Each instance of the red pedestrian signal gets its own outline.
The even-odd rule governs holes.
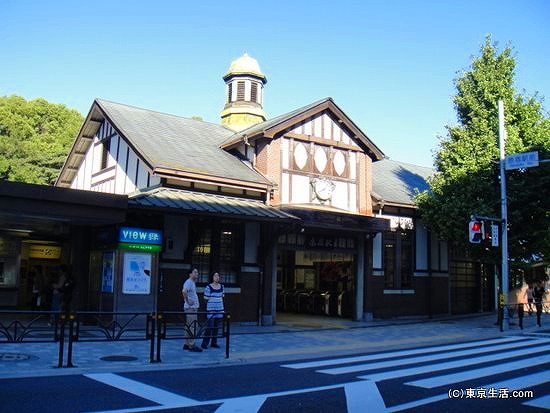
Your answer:
[[[484,225],[482,221],[476,220],[471,220],[469,224],[469,242],[471,243],[478,244],[482,241],[484,234]]]

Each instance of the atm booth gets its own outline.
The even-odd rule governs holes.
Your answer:
[[[100,311],[111,312],[151,312],[157,309],[158,263],[163,241],[162,231],[157,229],[120,226],[120,227],[104,229],[95,234],[95,244],[90,257],[90,287],[89,297],[92,307]]]

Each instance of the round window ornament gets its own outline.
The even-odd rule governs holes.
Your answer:
[[[318,171],[322,173],[325,169],[327,164],[327,157],[326,153],[324,149],[320,147],[318,147],[315,152],[314,158],[316,167]]]
[[[344,173],[346,164],[346,161],[344,156],[342,152],[339,151],[335,153],[333,161],[335,172],[340,176]]]
[[[295,146],[294,151],[294,158],[296,165],[299,169],[303,169],[306,165],[307,163],[308,155],[307,151],[305,147],[302,143],[299,143]]]

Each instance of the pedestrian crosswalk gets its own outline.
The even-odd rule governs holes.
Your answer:
[[[309,378],[308,384],[285,388],[284,384],[254,383],[255,392],[244,391],[239,395],[231,394],[210,400],[204,400],[202,393],[192,393],[185,386],[179,391],[172,392],[162,387],[112,373],[86,374],[87,378],[150,401],[154,405],[118,410],[108,410],[94,413],[121,413],[167,411],[178,408],[209,408],[221,413],[280,411],[293,404],[289,400],[295,397],[315,398],[318,403],[334,403],[332,410],[353,413],[361,413],[365,411],[394,412],[419,409],[435,403],[440,410],[463,411],[464,405],[452,404],[454,398],[462,398],[477,402],[481,398],[493,398],[493,403],[514,403],[504,405],[491,405],[495,412],[503,407],[511,411],[517,411],[524,407],[546,410],[550,409],[550,399],[548,395],[550,355],[550,338],[519,336],[511,336],[473,342],[457,343],[363,355],[284,364],[276,367],[291,374]],[[342,392],[345,400],[335,401],[326,395],[336,391]]]
[[[482,384],[487,388],[515,390],[550,384],[550,373],[545,365],[550,364],[550,338],[539,337],[514,336],[497,339],[396,351],[351,357],[344,357],[313,361],[286,364],[282,367],[298,370],[312,369],[317,373],[339,377],[347,375],[355,379],[367,380],[375,383],[397,379],[406,388],[440,389],[445,388],[467,388],[471,383]],[[402,405],[403,409],[420,406],[449,398],[447,393],[442,393]],[[537,397],[536,393],[532,398],[523,401],[525,405],[546,409],[550,409],[550,400],[549,396]],[[387,410],[399,411],[400,407]],[[502,375],[508,375],[504,380]],[[539,371],[533,369],[535,365]]]
[[[480,362],[489,361],[508,355],[508,352],[503,354],[499,353],[495,354],[493,352],[501,350],[521,349],[511,354],[513,355],[520,355],[524,354],[525,343],[521,342],[519,343],[507,343],[490,347],[476,348],[468,350],[460,350],[449,352],[433,354],[417,357],[401,359],[395,359],[373,363],[369,363],[343,367],[320,370],[320,372],[334,375],[373,370],[390,367],[397,367],[427,362],[481,354],[489,354],[486,356],[480,357],[467,360],[467,362],[473,364],[479,360]],[[464,365],[464,362],[461,360],[456,362],[457,365]],[[412,371],[417,371],[413,367]],[[445,366],[446,362],[441,364]],[[546,348],[550,348],[548,345]]]
[[[462,382],[466,382],[493,375],[503,373],[519,370],[530,366],[534,366],[546,363],[550,363],[550,354],[545,354],[517,360],[487,367],[464,371],[456,373],[448,374],[407,382],[406,384],[419,387],[428,388],[432,388],[444,386]]]
[[[501,339],[502,338],[465,343],[427,347],[409,350],[404,350],[352,357],[346,357],[308,362],[295,363],[283,365],[285,367],[296,369],[317,368],[331,365],[346,364],[358,362],[364,362],[391,358],[396,357],[403,357],[421,354],[440,352],[459,349],[465,349],[475,347],[481,348],[495,344],[501,344],[521,341],[525,341],[525,337],[509,337]]]
[[[364,375],[358,376],[358,378],[379,381],[406,377],[419,374],[427,373],[431,373],[454,368],[460,368],[490,362],[505,360],[514,357],[518,357],[525,356],[528,349],[530,355],[534,352],[540,352],[542,353],[550,351],[550,345],[535,348],[529,347],[525,347],[519,350],[511,351],[466,359],[462,359],[451,361],[403,369],[399,369],[376,373],[371,373]]]

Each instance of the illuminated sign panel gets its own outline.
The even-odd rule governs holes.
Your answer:
[[[29,258],[46,259],[59,259],[61,255],[62,248],[59,246],[47,245],[31,244],[29,247]]]
[[[158,230],[138,228],[128,227],[121,227],[119,231],[119,242],[122,243],[137,244],[141,244],[162,245],[162,231]]]
[[[126,250],[140,251],[149,252],[161,252],[162,250],[162,246],[160,245],[143,244],[129,243],[119,243],[119,249]]]

